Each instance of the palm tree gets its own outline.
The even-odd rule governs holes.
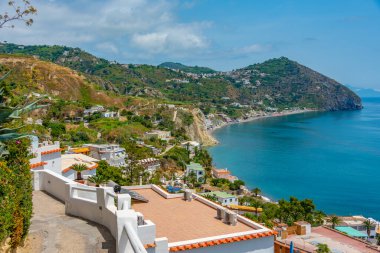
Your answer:
[[[368,239],[370,237],[371,229],[374,227],[375,223],[368,219],[367,220],[363,222],[364,227],[366,228],[366,233],[367,231]]]
[[[260,189],[256,187],[257,188],[252,189],[252,192],[257,198],[258,196],[261,192],[261,189]]]
[[[328,221],[332,224],[332,228],[335,229],[335,226],[338,225],[340,225],[338,224],[342,221],[341,220],[338,216],[334,215],[331,215],[328,219]]]
[[[75,170],[77,173],[77,179],[75,180],[83,180],[82,177],[81,172],[88,169],[87,165],[86,165],[82,163],[77,163],[79,164],[75,164],[71,166],[71,169]]]
[[[315,252],[320,253],[330,253],[331,251],[328,246],[327,244],[321,244],[321,243],[317,245],[317,251]]]
[[[99,187],[102,184],[104,184],[108,182],[109,180],[105,177],[102,175],[99,174],[92,176],[88,178],[88,181],[95,184],[97,186],[95,187]]]
[[[256,218],[258,216],[259,208],[261,208],[262,204],[260,201],[253,199],[250,204],[250,206],[255,208],[255,210]]]

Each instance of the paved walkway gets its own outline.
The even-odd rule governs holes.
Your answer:
[[[35,191],[33,194],[33,215],[32,222],[27,240],[24,247],[17,250],[17,252],[24,253],[53,253],[57,252],[68,253],[90,253],[94,252],[99,253],[106,253],[116,252],[115,247],[115,241],[112,236],[106,228],[100,225],[78,218],[65,215],[65,207],[63,203],[42,191]]]

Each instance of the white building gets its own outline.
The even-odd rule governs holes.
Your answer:
[[[98,112],[100,113],[105,111],[105,108],[101,105],[97,105],[93,106],[89,109],[84,110],[83,114],[85,115],[83,116],[89,116],[93,114]]]
[[[47,169],[56,173],[61,174],[61,153],[62,149],[60,148],[60,144],[58,141],[53,143],[46,141],[39,143],[38,138],[33,136],[32,138],[31,151],[34,158],[30,159],[30,165],[32,170],[38,170]]]
[[[186,149],[191,153],[195,153],[195,150],[200,150],[201,148],[201,144],[199,142],[193,141],[186,141],[181,143],[181,147],[185,148]]]
[[[224,206],[234,205],[238,205],[238,198],[234,195],[225,192],[219,191],[214,191],[212,192],[208,192],[200,194],[204,196],[206,196],[207,195],[215,197],[220,204]]]
[[[159,169],[161,166],[160,160],[155,158],[147,158],[138,161],[139,164],[144,167],[145,171],[149,172],[151,175],[155,173],[157,169]]]
[[[104,118],[114,118],[119,117],[119,113],[114,111],[105,111],[107,112],[103,112],[102,115]]]
[[[152,130],[152,131],[144,133],[144,139],[149,139],[153,138],[163,140],[169,140],[171,137],[171,133],[170,131]]]
[[[191,162],[190,164],[186,165],[186,176],[195,175],[198,182],[202,182],[203,183],[205,179],[205,171],[201,164],[197,163],[195,163]]]
[[[78,179],[77,178],[77,172],[72,169],[73,164],[84,164],[88,169],[82,172],[81,173],[83,179],[89,179],[87,178],[96,174],[96,169],[99,165],[96,163],[100,161],[96,159],[82,154],[63,154],[62,157],[62,161],[61,174],[66,177],[72,180]]]
[[[116,144],[85,144],[84,147],[88,147],[90,149],[89,156],[99,160],[106,160],[109,165],[119,167],[123,167],[127,165],[125,161],[126,158],[128,157],[124,148],[121,148],[120,145]]]

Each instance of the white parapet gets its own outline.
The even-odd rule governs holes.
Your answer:
[[[145,221],[144,225],[138,227],[137,222],[137,213],[131,209],[131,197],[127,194],[120,194],[116,195],[110,187],[100,188],[102,187],[91,187],[79,184],[54,172],[46,170],[33,171],[34,180],[33,185],[35,190],[43,190],[62,201],[65,202],[65,210],[67,214],[77,216],[97,223],[106,226],[115,238],[118,253],[147,253],[139,236],[142,233],[145,242],[153,243],[155,238],[155,225],[150,221]],[[115,206],[115,199],[117,196],[117,206]]]

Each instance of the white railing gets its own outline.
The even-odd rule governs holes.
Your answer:
[[[124,229],[126,233],[128,238],[131,243],[133,250],[136,253],[146,253],[146,250],[144,246],[141,242],[137,234],[130,223],[128,223],[124,225]]]
[[[43,190],[47,192],[65,203],[65,210],[67,214],[77,216],[89,220],[107,227],[115,239],[118,253],[147,253],[138,235],[137,217],[137,213],[131,209],[131,197],[127,194],[115,194],[112,188],[91,187],[78,184],[51,171],[44,170],[34,171],[34,190]],[[115,198],[117,198],[117,207],[115,204]]]

